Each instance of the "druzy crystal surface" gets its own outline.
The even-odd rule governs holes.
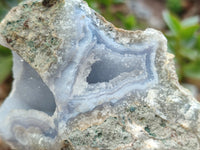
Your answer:
[[[198,143],[198,136],[188,131],[196,126],[191,120],[195,118],[198,120],[199,103],[184,89],[178,84],[173,62],[173,56],[167,53],[167,46],[165,37],[160,32],[153,29],[147,29],[144,31],[126,31],[115,27],[93,10],[82,0],[53,0],[49,1],[33,0],[27,0],[11,10],[0,25],[0,43],[5,46],[13,50],[13,54],[14,66],[13,67],[14,79],[12,91],[8,97],[0,108],[0,136],[12,146],[18,149],[78,149],[152,149],[156,148],[161,149],[166,148],[173,149],[173,146],[180,147],[185,144],[185,147],[196,147]],[[170,137],[173,132],[174,134],[173,138]],[[184,140],[174,140],[175,138]],[[191,140],[188,145],[187,140]],[[173,144],[168,144],[173,141]]]

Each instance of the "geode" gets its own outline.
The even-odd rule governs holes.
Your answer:
[[[180,86],[175,71],[172,54],[167,53],[167,42],[162,33],[153,29],[147,29],[143,31],[126,31],[115,27],[93,10],[82,0],[26,0],[11,10],[0,25],[0,44],[13,50],[14,62],[13,70],[14,80],[11,93],[0,108],[0,136],[15,149],[32,150],[40,149],[57,150],[82,150],[87,149],[96,150],[119,149],[126,150],[135,149],[139,150],[154,149],[199,149],[199,116],[200,104],[191,96],[190,92]]]

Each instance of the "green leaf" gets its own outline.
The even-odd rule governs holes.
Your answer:
[[[184,69],[184,72],[185,76],[189,78],[200,79],[200,69],[199,65],[200,67],[200,62],[192,62],[194,63],[190,63],[186,65],[185,65],[183,69]]]
[[[85,0],[91,8],[95,9],[94,10],[99,12],[98,5],[98,3],[96,1],[92,0]]]
[[[0,83],[2,83],[8,76],[11,72],[12,64],[12,57],[11,56],[9,57],[0,57]]]
[[[199,50],[200,52],[200,33],[197,37],[197,42],[196,46]]]
[[[113,0],[113,3],[116,4],[124,3],[124,0]]]
[[[184,19],[181,23],[182,26],[185,27],[197,25],[199,22],[199,17],[198,16],[195,16],[191,17]]]
[[[184,27],[181,29],[180,34],[181,38],[186,39],[190,39],[194,37],[195,35],[195,34],[200,27],[197,23],[196,25],[195,25]]]
[[[196,60],[197,59],[199,55],[198,51],[194,50],[196,49],[190,49],[184,48],[180,50],[180,54],[186,58],[187,58],[192,61]]]
[[[7,48],[4,47],[0,45],[0,57],[3,56],[11,56],[11,51]]]
[[[99,2],[107,7],[111,6],[112,4],[112,0],[99,0]]]
[[[181,25],[179,19],[171,14],[167,11],[166,10],[163,14],[164,21],[165,21],[171,31],[176,35],[178,35],[181,29]]]
[[[134,16],[132,15],[128,15],[130,16],[127,16],[123,22],[124,22],[124,24],[125,28],[129,30],[133,29],[133,28],[136,24],[136,20]]]
[[[183,48],[192,49],[198,49],[195,47],[196,43],[196,38],[194,37],[187,39],[181,39],[180,43],[181,47],[180,49],[185,49]]]
[[[182,0],[167,0],[166,2],[167,8],[171,11],[175,13],[180,13],[182,10]]]

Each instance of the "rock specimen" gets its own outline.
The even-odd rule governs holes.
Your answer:
[[[165,37],[158,31],[151,29],[143,31],[127,31],[116,28],[93,10],[89,8],[87,4],[81,0],[27,0],[11,10],[0,25],[0,43],[13,50],[14,62],[13,70],[14,74],[14,80],[12,92],[0,108],[0,136],[12,146],[17,149],[30,150],[42,149],[55,150],[82,150],[87,149],[98,150],[129,150],[135,149],[140,150],[157,149],[161,150],[178,149],[199,149],[199,117],[200,104],[191,96],[190,92],[181,87],[178,82],[173,62],[173,56],[167,53],[167,46]]]

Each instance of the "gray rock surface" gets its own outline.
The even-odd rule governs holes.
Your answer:
[[[12,92],[0,108],[0,136],[11,145],[17,149],[30,150],[42,149],[55,150],[105,150],[109,149],[114,150],[148,150],[152,149],[165,150],[178,149],[199,150],[199,113],[200,107],[199,102],[194,99],[190,92],[179,85],[173,62],[173,55],[167,53],[167,42],[162,33],[153,29],[147,29],[143,31],[127,31],[116,28],[93,10],[89,8],[87,4],[81,0],[27,0],[11,10],[0,25],[0,43],[13,50],[14,62],[14,80]]]

